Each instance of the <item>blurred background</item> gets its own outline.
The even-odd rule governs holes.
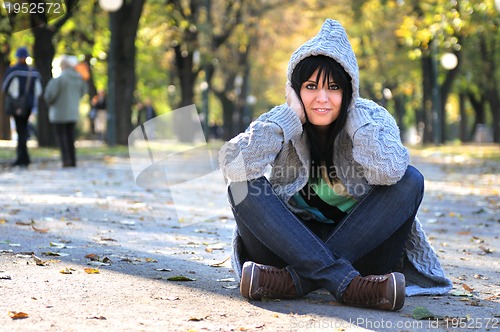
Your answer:
[[[107,145],[127,145],[130,132],[141,123],[139,112],[145,104],[154,107],[156,116],[184,106],[195,104],[207,138],[227,140],[246,128],[250,121],[275,105],[283,103],[287,64],[292,52],[305,41],[315,35],[326,18],[332,18],[341,22],[346,29],[360,65],[361,96],[373,99],[388,109],[396,118],[405,143],[411,145],[436,145],[459,142],[500,143],[500,0],[338,0],[329,2],[314,0],[290,0],[286,2],[275,0],[105,0],[96,1],[53,0],[49,1],[0,1],[0,77],[15,60],[14,53],[17,47],[26,46],[30,52],[30,62],[42,74],[44,87],[54,74],[53,65],[60,55],[67,54],[77,56],[79,69],[87,79],[90,94],[82,102],[78,131],[80,139],[96,139],[90,115],[93,103],[99,91],[106,96],[106,132],[102,138]],[[42,147],[55,145],[48,118],[47,108],[41,99],[37,114],[32,120],[36,133],[37,144]],[[7,115],[0,111],[0,140],[12,139],[11,124]],[[48,10],[50,4],[60,4],[62,10],[58,13]],[[37,9],[23,11],[23,4],[37,4]]]

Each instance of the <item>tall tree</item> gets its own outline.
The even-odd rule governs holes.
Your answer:
[[[111,35],[109,52],[108,57],[108,64],[109,68],[108,73],[108,110],[109,114],[108,129],[108,142],[112,145],[117,144],[124,145],[128,144],[128,137],[132,128],[131,118],[134,99],[134,94],[136,86],[136,74],[135,70],[136,52],[135,42],[140,19],[145,0],[129,0],[124,2],[122,6],[118,11],[110,13],[110,25]],[[113,129],[110,130],[110,122]]]
[[[1,30],[0,39],[0,82],[2,82],[5,71],[9,67],[10,62],[9,58],[11,49],[10,46],[10,40],[12,35],[12,31],[11,26],[9,20],[7,16],[3,16],[3,13],[0,12],[0,32]],[[10,139],[10,116],[4,112],[4,107],[3,94],[0,94],[0,139],[5,140]]]

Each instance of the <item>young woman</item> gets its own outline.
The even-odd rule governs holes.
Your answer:
[[[263,297],[280,298],[299,298],[318,288],[326,288],[339,301],[349,305],[389,310],[402,309],[405,295],[446,293],[451,287],[451,282],[445,277],[434,251],[427,241],[416,216],[423,194],[423,177],[409,162],[408,150],[401,144],[399,130],[392,116],[376,103],[359,97],[359,82],[357,62],[344,29],[338,22],[327,19],[318,34],[294,52],[289,63],[287,76],[286,103],[275,107],[250,124],[248,129],[225,144],[220,152],[220,166],[229,183],[229,200],[235,217],[236,227],[233,245],[233,267],[240,278],[240,291],[245,298],[258,300]],[[272,170],[269,179],[264,176],[270,165]]]

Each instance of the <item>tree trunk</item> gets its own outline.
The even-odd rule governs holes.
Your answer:
[[[405,105],[405,99],[403,95],[398,95],[394,97],[395,108],[396,118],[397,123],[400,129],[400,135],[402,140],[403,140],[406,130],[404,122],[404,116],[406,112]]]
[[[442,117],[440,120],[441,131],[441,136],[440,141],[444,143],[447,139],[446,110],[446,104],[450,93],[452,88],[453,83],[459,71],[460,66],[461,62],[461,51],[455,51],[454,53],[458,60],[457,66],[451,70],[447,71],[445,80],[440,88],[441,90],[441,105],[440,103]]]
[[[111,111],[108,115],[116,131],[109,134],[115,136],[108,138],[108,143],[116,143],[122,145],[128,144],[128,137],[132,129],[131,117],[132,115],[132,107],[136,82],[135,64],[136,54],[135,41],[140,17],[145,0],[136,0],[128,2],[124,2],[123,6],[116,12],[110,14],[110,30],[112,31],[110,47],[110,57],[108,61],[108,65],[113,73],[108,90],[108,102],[111,103]]]
[[[4,94],[0,92],[0,140],[11,140],[10,116],[5,113],[4,108]],[[0,58],[0,82],[3,82],[4,74],[10,63],[9,58],[10,50],[10,46],[7,42],[1,47]]]
[[[496,64],[495,60],[496,48],[495,50],[496,45],[493,41],[491,44],[487,44],[489,38],[480,38],[480,45],[481,55],[483,62],[485,77],[487,77],[485,91],[484,95],[487,102],[489,103],[493,122],[492,126],[493,132],[493,142],[500,143],[500,99],[498,94],[499,88],[499,83],[496,76]]]
[[[35,40],[33,50],[33,55],[35,59],[35,66],[42,78],[42,86],[44,91],[48,82],[52,77],[52,63],[55,53],[55,49],[52,40],[54,34],[47,26],[39,25],[32,28],[32,30]],[[49,121],[48,112],[48,107],[45,102],[43,96],[41,96],[38,101],[37,128],[37,136],[39,146],[46,147],[56,146],[55,137]]]
[[[483,96],[479,97],[481,98],[476,98],[472,93],[468,93],[469,100],[473,108],[475,115],[474,125],[473,126],[471,132],[470,137],[474,138],[475,132],[478,127],[478,125],[481,125],[486,123],[485,109],[485,100]]]
[[[468,119],[466,111],[465,103],[466,101],[466,96],[463,92],[459,94],[459,99],[460,121],[460,131],[459,135],[461,143],[462,142],[466,142],[470,141],[470,137],[468,134]]]
[[[432,59],[430,55],[422,55],[422,66],[423,88],[422,116],[424,127],[423,136],[422,140],[424,144],[427,143],[431,143],[433,140],[433,130],[432,126],[433,122],[432,105],[432,86],[431,82],[432,68]]]

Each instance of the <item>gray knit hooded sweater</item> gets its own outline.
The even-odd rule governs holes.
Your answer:
[[[331,57],[344,67],[345,71],[350,75],[353,89],[352,101],[348,109],[348,116],[345,127],[339,134],[335,142],[334,163],[339,177],[350,195],[359,200],[363,198],[373,185],[391,185],[399,181],[404,174],[409,163],[409,155],[407,149],[401,143],[399,130],[392,116],[382,107],[371,101],[359,97],[359,72],[356,58],[344,29],[337,21],[327,19],[316,36],[298,48],[292,55],[288,66],[287,77],[289,81],[296,65],[307,56],[322,55]],[[239,182],[263,177],[271,166],[269,178],[275,192],[291,211],[305,219],[312,218],[308,212],[295,207],[292,196],[305,186],[309,177],[310,153],[305,132],[298,116],[285,103],[275,107],[252,122],[247,130],[229,141],[221,149],[219,155],[219,164],[224,175],[228,181]],[[406,245],[404,271],[407,283],[406,292],[407,296],[428,294],[433,295],[444,294],[452,288],[451,282],[447,279],[435,253],[428,241],[418,219],[416,219],[410,232]],[[232,262],[236,275],[240,278],[242,265],[242,242],[236,227],[234,234]]]

